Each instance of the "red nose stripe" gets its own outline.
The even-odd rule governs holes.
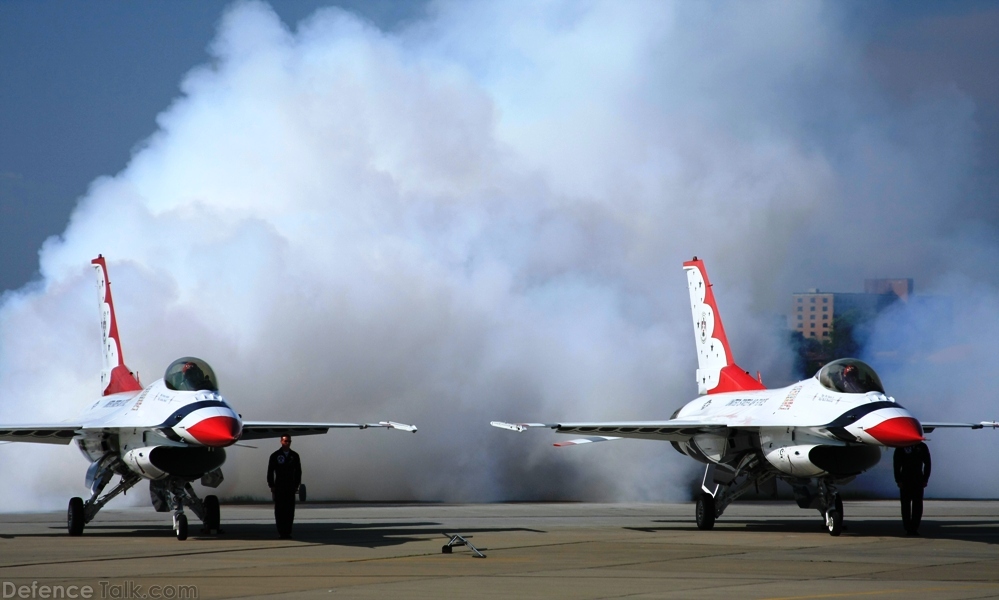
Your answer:
[[[873,427],[866,429],[868,434],[887,446],[894,447],[902,447],[912,445],[924,440],[921,427],[918,421],[910,417],[895,417],[886,420]]]
[[[226,416],[214,416],[202,420],[187,428],[187,432],[200,442],[208,446],[229,446],[238,439],[241,429],[239,422],[234,418]]]

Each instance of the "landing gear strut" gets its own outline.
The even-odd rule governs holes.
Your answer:
[[[72,498],[69,503],[67,515],[67,527],[69,535],[78,536],[82,534],[84,528],[109,501],[118,495],[125,492],[139,482],[142,478],[126,470],[121,476],[121,480],[110,491],[103,495],[101,493],[118,470],[114,468],[117,462],[113,460],[100,461],[100,469],[88,474],[88,478],[92,492],[91,497],[85,502],[79,497]]]
[[[162,486],[162,490],[166,496],[174,516],[174,530],[179,540],[186,540],[188,533],[188,526],[187,517],[184,512],[185,505],[190,508],[203,523],[202,533],[211,534],[221,533],[220,524],[220,511],[218,499],[215,495],[206,496],[203,501],[196,495],[190,483],[176,479],[168,479]]]
[[[843,527],[843,518],[844,514],[842,501],[834,485],[825,482],[820,480],[818,485],[821,500],[823,507],[820,511],[823,515],[826,527],[831,536],[838,536],[841,534]]]
[[[713,528],[716,520],[732,502],[750,490],[763,484],[775,477],[774,472],[761,468],[757,457],[747,454],[736,467],[711,463],[707,467],[702,481],[701,492],[696,499],[695,518],[698,529],[709,530]]]

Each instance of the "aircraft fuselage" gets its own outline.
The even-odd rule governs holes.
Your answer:
[[[100,461],[110,452],[118,454],[129,470],[144,478],[155,480],[171,476],[193,480],[221,466],[225,459],[224,448],[236,442],[241,432],[242,419],[219,392],[211,390],[188,391],[168,389],[162,378],[138,392],[124,392],[103,397],[88,408],[80,418],[91,425],[85,435],[76,440],[84,455],[92,462]]]
[[[908,445],[921,438],[921,429],[915,417],[882,392],[844,393],[827,389],[815,377],[783,388],[719,393],[701,397],[685,405],[674,417],[727,427],[728,434],[698,433],[684,442],[674,444],[681,452],[702,462],[731,463],[748,450],[758,450],[770,465],[781,474],[794,477],[854,476],[872,467],[880,460],[880,447]]]

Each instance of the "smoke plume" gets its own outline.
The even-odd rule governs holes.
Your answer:
[[[249,420],[398,421],[419,425],[420,433],[345,430],[295,441],[313,499],[490,501],[518,499],[687,500],[699,466],[662,443],[628,441],[556,450],[550,432],[516,435],[489,427],[490,419],[521,421],[664,419],[696,395],[689,308],[681,262],[695,255],[705,259],[738,362],[773,386],[787,384],[793,361],[781,330],[792,292],[817,285],[847,291],[872,276],[906,276],[954,300],[950,339],[924,328],[942,376],[901,368],[882,375],[892,394],[927,420],[996,418],[986,387],[996,357],[997,237],[992,226],[940,218],[962,202],[977,165],[975,104],[957,88],[930,90],[902,101],[890,100],[865,68],[864,40],[853,37],[836,3],[439,2],[419,21],[388,33],[340,9],[323,9],[291,28],[263,2],[236,2],[225,14],[206,61],[183,78],[180,96],[158,116],[158,131],[140,145],[121,173],[96,179],[78,205],[65,232],[40,249],[40,280],[0,300],[0,423],[64,420],[80,413],[99,393],[98,315],[90,258],[107,256],[126,362],[148,384],[175,358],[193,354],[212,364],[226,398]],[[0,510],[63,507],[68,496],[83,495],[84,462],[72,448],[12,445],[0,447],[7,492],[0,497]],[[221,496],[264,497],[267,441],[230,450]],[[987,458],[999,442],[990,432],[935,433],[936,460],[958,471],[969,448]],[[943,477],[949,495],[996,495],[998,485],[968,474]],[[144,504],[144,490],[128,498]]]

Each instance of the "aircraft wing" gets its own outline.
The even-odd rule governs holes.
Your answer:
[[[278,438],[286,434],[295,436],[325,434],[330,429],[346,428],[351,429],[386,428],[412,432],[418,431],[416,426],[389,421],[384,421],[376,423],[331,423],[256,421],[243,421],[242,435],[239,440],[248,440]]]
[[[588,437],[553,444],[557,446],[565,446],[627,438],[631,438],[680,442],[686,441],[698,433],[722,433],[729,427],[723,424],[694,421],[683,419],[675,419],[664,421],[555,423],[509,423],[498,421],[490,422],[492,426],[522,433],[529,428],[549,428],[563,434],[581,434]]]
[[[993,421],[983,421],[978,423],[962,423],[920,422],[922,428],[925,433],[930,433],[937,428],[959,428],[982,429],[986,427],[990,427],[994,429],[999,427],[999,422]]]
[[[0,442],[23,442],[57,444],[69,444],[77,434],[81,433],[83,426],[79,424],[65,423],[50,423],[42,424],[0,425]]]

